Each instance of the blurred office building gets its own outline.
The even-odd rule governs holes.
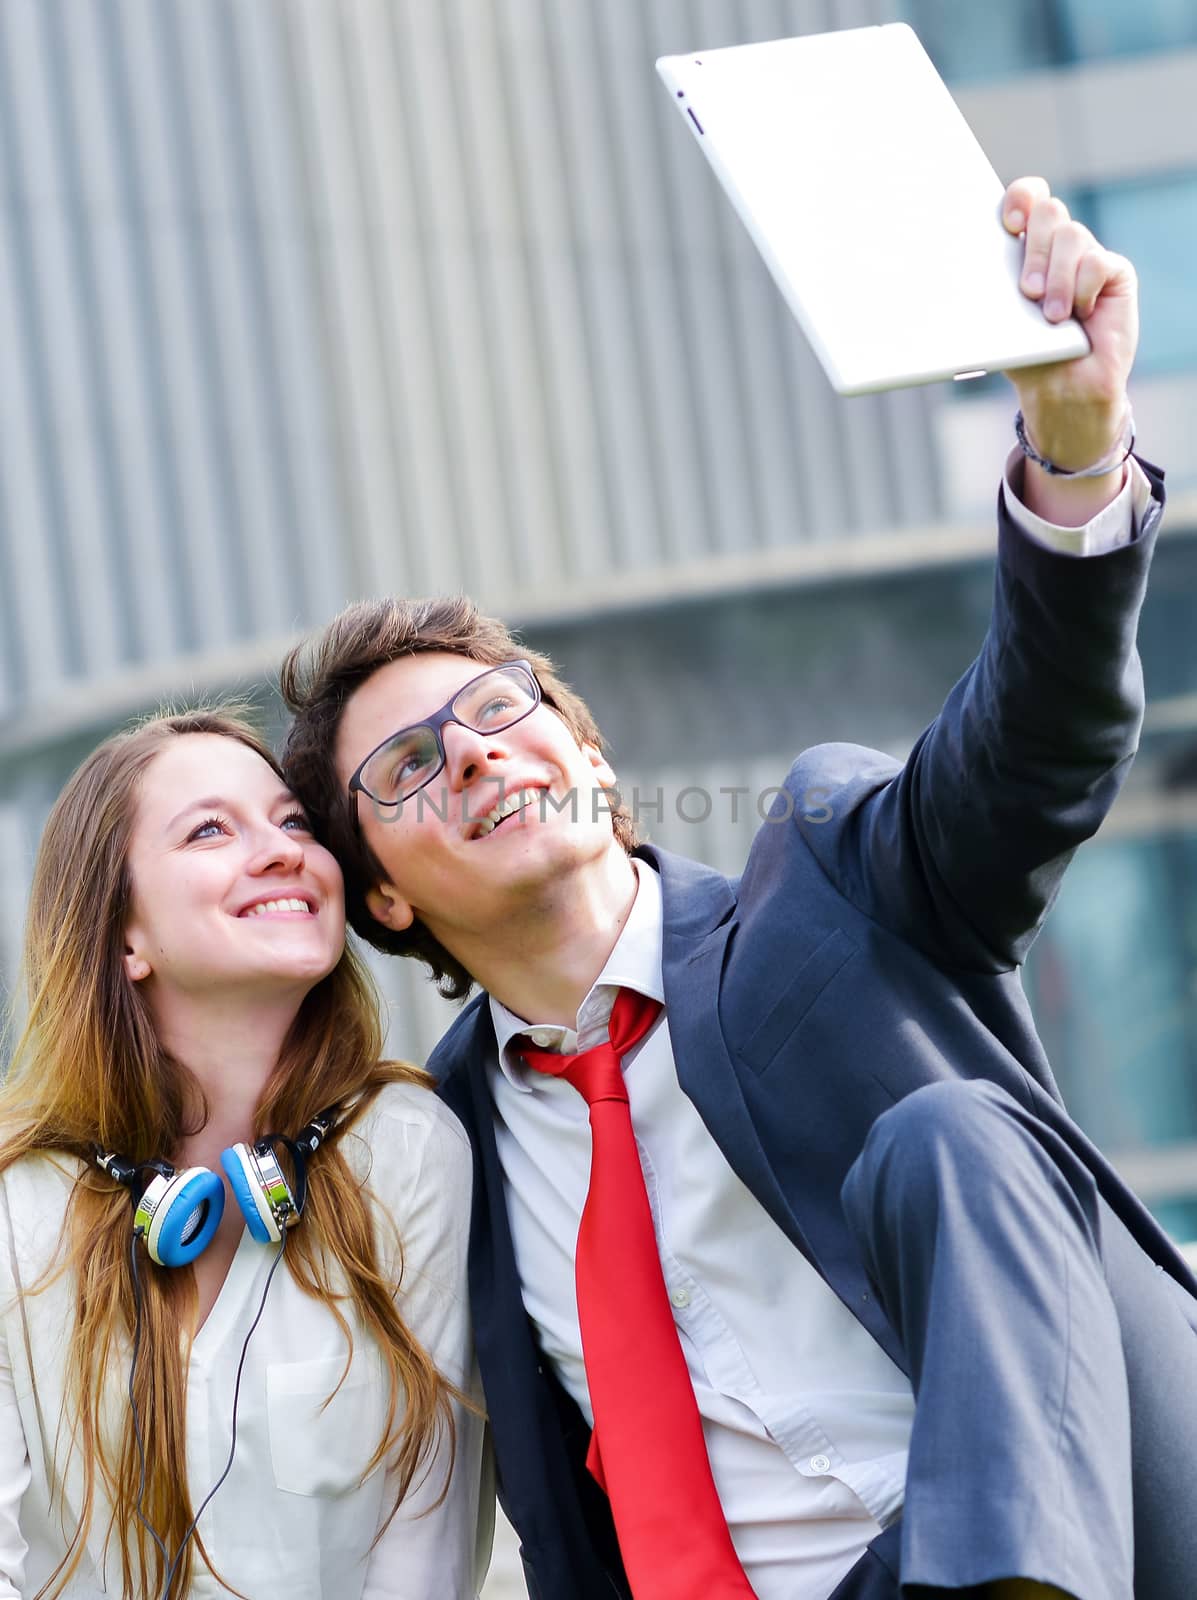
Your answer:
[[[1106,242],[1135,259],[1143,285],[1143,342],[1133,391],[1141,450],[1167,467],[1173,499],[1141,635],[1151,705],[1140,760],[1107,826],[1077,858],[1028,969],[1038,1021],[1072,1108],[1177,1233],[1197,1238],[1197,324],[1191,289],[1197,240],[1197,8],[1185,0],[569,0],[209,0],[3,0],[0,35],[0,978],[12,985],[30,868],[41,824],[65,775],[100,736],[165,698],[247,689],[281,728],[270,677],[288,641],[360,595],[466,590],[519,624],[592,702],[649,835],[735,872],[742,863],[762,802],[802,745],[843,737],[903,754],[980,643],[992,585],[993,505],[1014,409],[1000,378],[842,402],[833,393],[652,69],[659,54],[904,18],[915,25],[1004,178],[1041,170]],[[451,1015],[417,970],[380,964],[396,1052],[424,1056]]]

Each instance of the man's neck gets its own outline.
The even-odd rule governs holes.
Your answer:
[[[630,858],[617,844],[592,871],[563,880],[505,924],[502,944],[491,944],[466,964],[481,986],[510,1011],[528,1023],[552,1023],[574,1028],[579,1007],[600,974],[620,936],[636,896],[638,879]]]

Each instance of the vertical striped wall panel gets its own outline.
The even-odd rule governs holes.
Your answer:
[[[535,0],[205,0],[4,0],[0,23],[0,719],[54,706],[74,683],[287,634],[362,593],[469,588],[497,607],[579,605],[595,580],[644,568],[669,571],[694,557],[833,538],[934,516],[937,492],[922,394],[835,401],[652,69],[657,53],[881,18],[887,1],[608,0],[603,6]]]

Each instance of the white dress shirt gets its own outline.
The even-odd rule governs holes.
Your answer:
[[[1037,542],[1062,554],[1086,557],[1107,553],[1129,542],[1134,537],[1151,500],[1151,485],[1139,463],[1133,457],[1128,461],[1123,486],[1118,495],[1086,524],[1075,528],[1067,528],[1049,523],[1028,509],[1018,497],[1016,485],[1021,484],[1025,458],[1016,446],[1008,455],[1001,487],[1004,505],[1016,526]]]
[[[205,1545],[224,1580],[255,1600],[277,1593],[294,1600],[468,1600],[476,1594],[489,1552],[490,1502],[480,1508],[481,1422],[456,1408],[457,1456],[448,1492],[439,1508],[426,1510],[444,1485],[447,1458],[443,1450],[372,1549],[372,1542],[394,1501],[397,1486],[385,1465],[359,1486],[360,1475],[381,1436],[388,1390],[377,1347],[359,1326],[350,1371],[330,1404],[324,1405],[345,1367],[346,1343],[328,1309],[298,1288],[283,1261],[273,1276],[261,1321],[249,1345],[242,1377],[233,1468],[198,1524]],[[38,1293],[28,1292],[54,1258],[78,1164],[73,1158],[30,1157],[0,1178],[0,1598],[35,1594],[66,1549],[57,1505],[48,1491],[55,1469],[64,1483],[69,1522],[79,1506],[80,1464],[67,1456],[69,1331],[74,1321],[75,1278],[65,1272]],[[467,1139],[453,1115],[430,1091],[409,1084],[385,1088],[341,1146],[381,1211],[393,1218],[402,1247],[402,1273],[393,1230],[380,1213],[377,1248],[399,1286],[398,1303],[412,1333],[453,1381],[469,1386],[473,1358],[464,1285],[472,1168]],[[194,1511],[219,1476],[229,1452],[234,1374],[278,1247],[258,1245],[246,1230],[216,1302],[194,1341],[186,1380],[188,1484]],[[101,1487],[82,1564],[64,1593],[72,1600],[120,1594],[120,1563],[114,1547],[103,1557],[110,1509]],[[128,1349],[113,1366],[105,1402],[114,1429],[125,1426]],[[194,1559],[191,1597],[227,1596],[202,1561]]]
[[[664,1011],[644,1041],[624,1058],[626,1085],[668,1293],[701,1415],[713,1476],[740,1561],[759,1600],[825,1600],[874,1536],[900,1513],[914,1404],[910,1384],[733,1173],[679,1084]],[[525,1068],[513,1043],[523,1033],[541,1047],[571,1052],[603,1041],[617,989],[624,985],[663,1002],[661,891],[656,872],[637,860],[638,891],[620,938],[578,1012],[576,1030],[527,1023],[490,998],[499,1051],[490,1073],[498,1148],[523,1298],[543,1349],[561,1382],[592,1424],[576,1304],[573,1253],[589,1180],[590,1137],[587,1107],[572,1085]],[[1022,507],[1007,479],[1023,458],[1014,451],[1002,487],[1011,516],[1026,535],[1065,554],[1093,557],[1128,542],[1150,498],[1150,485],[1135,462],[1117,499],[1084,528],[1057,529]]]

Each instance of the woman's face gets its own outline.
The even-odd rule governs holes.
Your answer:
[[[335,967],[344,946],[345,926],[342,877],[334,858],[314,840],[301,807],[262,757],[232,737],[187,733],[167,743],[143,774],[128,856],[132,887],[131,911],[126,930],[126,968],[132,980],[147,984],[155,1000],[277,997],[294,992],[297,1000]]]

